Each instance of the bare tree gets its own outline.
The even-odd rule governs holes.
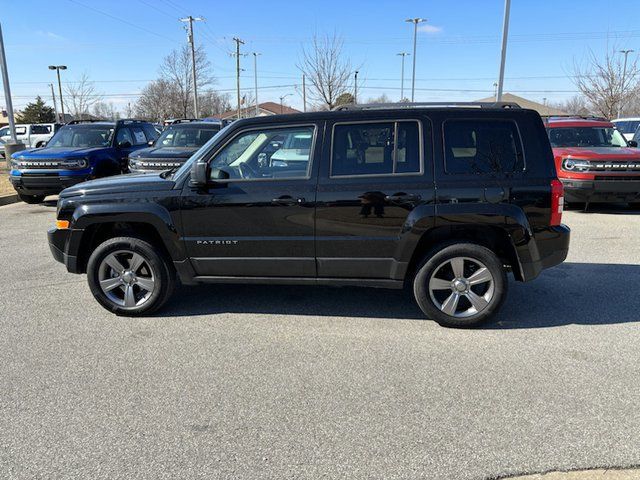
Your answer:
[[[345,93],[349,93],[349,83],[353,70],[351,62],[343,57],[343,39],[334,33],[332,37],[328,35],[320,38],[314,34],[310,50],[303,48],[302,57],[298,67],[310,81],[310,96],[312,100],[322,105],[323,109],[330,109],[334,107],[338,97]]]
[[[576,95],[565,101],[553,102],[549,102],[546,106],[553,108],[566,112],[567,114],[574,115],[586,116],[592,114],[592,113],[589,107],[589,103],[586,98],[582,95]]]
[[[92,109],[93,115],[99,118],[103,119],[116,120],[120,117],[120,113],[116,107],[113,102],[106,103],[108,102],[99,101],[94,104]]]
[[[184,45],[181,49],[173,51],[165,57],[160,67],[160,75],[161,79],[171,82],[175,87],[179,97],[173,99],[178,101],[181,111],[179,116],[184,117],[192,116],[193,108],[193,101],[192,62],[190,50],[188,46]],[[195,51],[196,77],[198,88],[202,89],[214,83],[214,79],[211,73],[211,65],[202,46],[198,46]]]
[[[229,94],[225,94],[221,95],[212,90],[210,90],[198,95],[199,99],[199,103],[200,113],[202,117],[207,117],[219,114],[231,110],[232,106]]]
[[[378,97],[373,97],[368,99],[366,103],[384,103],[390,103],[393,101],[385,94],[387,93],[381,93],[383,94]]]
[[[624,102],[623,92],[625,97],[638,87],[638,80],[640,76],[640,71],[637,58],[629,60],[626,67],[626,75],[624,71],[624,58],[615,48],[608,51],[603,58],[598,58],[594,52],[590,52],[586,65],[574,63],[573,80],[580,93],[585,97],[592,111],[607,118],[615,118]]]
[[[73,82],[67,83],[65,87],[65,104],[74,117],[81,118],[88,115],[91,107],[102,100],[103,96],[95,90],[94,83],[89,78],[87,74],[83,73],[77,81]]]
[[[136,115],[145,118],[151,119],[157,121],[162,121],[168,118],[183,117],[184,113],[182,101],[183,97],[178,85],[166,79],[158,79],[147,84],[143,89],[135,107]]]

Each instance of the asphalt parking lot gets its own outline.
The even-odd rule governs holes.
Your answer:
[[[45,232],[55,219],[53,202],[38,206],[19,204],[0,207],[0,478],[419,478],[482,479],[547,470],[638,465],[640,461],[640,245],[640,212],[614,208],[565,213],[565,222],[573,228],[570,256],[564,265],[548,271],[530,284],[511,283],[509,297],[496,322],[478,330],[450,330],[424,319],[406,292],[341,288],[254,286],[214,286],[182,288],[169,306],[155,317],[140,319],[120,318],[107,313],[92,299],[84,277],[68,274],[49,254]]]

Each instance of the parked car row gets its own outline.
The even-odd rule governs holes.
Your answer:
[[[563,183],[565,191],[565,200],[570,203],[584,204],[586,208],[590,202],[628,202],[632,208],[640,208],[640,149],[636,148],[638,144],[633,140],[627,141],[621,132],[616,127],[614,123],[602,119],[586,118],[559,118],[550,118],[546,125],[551,145],[553,149],[558,177]]]
[[[11,162],[10,180],[22,200],[28,203],[39,203],[48,195],[56,194],[68,187],[84,181],[128,172],[159,171],[178,167],[221,129],[218,122],[175,122],[160,135],[151,123],[138,120],[119,120],[115,122],[95,121],[73,121],[59,129],[43,148],[24,150],[13,155]]]

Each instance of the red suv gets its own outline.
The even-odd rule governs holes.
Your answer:
[[[554,155],[558,176],[564,186],[566,202],[588,203],[593,202],[627,202],[634,208],[640,208],[640,150],[635,142],[627,142],[624,137],[611,122],[602,119],[582,118],[550,118],[547,123],[547,130]]]

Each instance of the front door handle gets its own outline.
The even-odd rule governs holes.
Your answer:
[[[306,202],[305,198],[294,198],[288,195],[285,195],[280,197],[272,199],[272,204],[277,205],[289,205],[287,206],[296,205],[300,205]]]

